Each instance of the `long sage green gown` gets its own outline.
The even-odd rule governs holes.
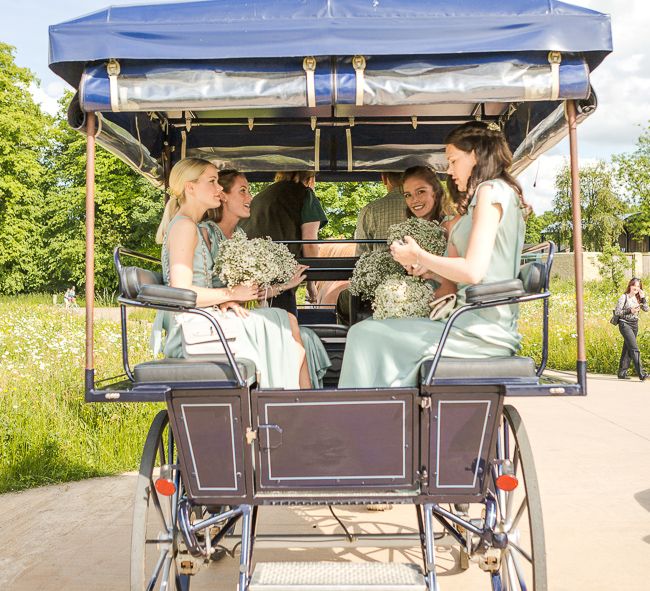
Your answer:
[[[299,357],[297,345],[292,336],[289,320],[285,311],[277,309],[270,309],[262,314],[250,314],[247,318],[241,319],[241,328],[237,337],[237,357],[251,359],[255,364],[258,371],[260,387],[268,388],[299,389]],[[201,287],[213,287],[213,268],[214,264],[212,253],[197,225],[198,240],[193,259],[193,285]],[[175,358],[182,357],[180,326],[176,321],[174,314],[159,314],[154,325],[154,342],[163,327],[167,333],[162,349],[165,356]],[[166,285],[170,283],[169,250],[165,236],[162,251],[163,278]],[[182,216],[177,216],[170,223],[170,227]]]
[[[370,318],[352,326],[348,334],[339,383],[339,387],[405,387],[417,385],[421,362],[434,357],[446,320],[432,321],[426,318],[411,318],[376,320]],[[521,338],[517,330],[518,306],[498,306],[464,313],[455,321],[444,346],[443,357],[464,358],[481,358],[513,355],[519,348]],[[519,272],[521,254],[524,242],[525,223],[519,197],[505,181],[498,179],[481,184],[492,184],[492,202],[501,204],[502,212],[488,271],[481,283],[487,283],[516,278]],[[466,257],[472,225],[472,217],[476,202],[478,187],[467,211],[453,227],[449,241],[456,249],[460,257]],[[458,284],[457,306],[463,305],[468,284]]]
[[[300,333],[304,346],[311,383],[314,388],[321,388],[324,375],[331,364],[329,357],[320,339],[311,329],[301,326]],[[199,228],[206,228],[212,260],[216,260],[220,243],[227,238],[219,226],[211,221],[199,223]],[[251,310],[251,316],[257,316],[265,318],[272,323],[279,317],[288,322],[288,317],[285,311],[281,309],[268,307]],[[212,281],[212,287],[218,288],[226,286],[219,278],[217,274],[213,274]]]

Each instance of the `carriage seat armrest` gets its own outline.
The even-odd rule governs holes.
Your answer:
[[[176,306],[182,308],[192,308],[196,307],[197,294],[193,290],[181,288],[176,288],[164,285],[143,285],[137,296],[137,300],[141,302],[153,305]]]
[[[526,292],[520,279],[507,280],[483,284],[478,284],[468,287],[466,291],[466,304],[479,304],[509,298],[524,296]]]

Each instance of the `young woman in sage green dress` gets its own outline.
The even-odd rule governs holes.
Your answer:
[[[170,197],[156,238],[163,243],[162,254],[163,277],[166,284],[195,291],[197,295],[197,307],[218,306],[224,311],[232,310],[231,315],[241,319],[241,328],[237,337],[238,355],[254,361],[258,370],[262,387],[294,389],[311,387],[304,350],[296,324],[294,328],[285,311],[275,310],[274,316],[252,315],[238,303],[259,298],[259,289],[255,286],[237,286],[233,288],[212,288],[212,255],[198,226],[207,211],[220,206],[223,190],[219,183],[219,171],[209,162],[201,159],[187,158],[174,165],[170,177]],[[180,327],[173,316],[169,319],[167,334],[163,351],[167,357],[182,357]]]
[[[224,189],[219,208],[208,210],[204,219],[199,225],[205,241],[209,247],[212,259],[216,261],[221,241],[232,238],[234,232],[243,232],[238,227],[240,220],[250,217],[250,204],[253,198],[251,194],[248,182],[244,174],[235,170],[220,170],[219,175],[219,183]],[[292,314],[287,313],[294,332],[298,329],[306,353],[309,376],[313,387],[322,387],[322,379],[331,363],[323,344],[313,331],[305,327],[298,327],[297,320]],[[285,284],[273,286],[266,290],[261,290],[258,294],[259,298],[269,299],[277,296],[288,289],[292,289],[301,283],[305,278],[304,272],[307,267],[301,264],[294,276]],[[251,316],[261,316],[275,322],[278,315],[279,308],[264,307],[251,310]],[[212,288],[226,288],[216,273],[212,275]]]
[[[525,230],[525,218],[528,208],[524,201],[520,186],[508,172],[513,157],[502,133],[479,122],[471,122],[453,130],[446,140],[447,170],[451,192],[461,216],[451,229],[446,256],[437,256],[424,251],[411,237],[406,237],[404,244],[393,243],[390,250],[394,258],[411,274],[440,281],[445,292],[453,285],[457,293],[457,305],[463,305],[468,285],[512,279],[518,275]],[[378,320],[369,319],[350,327],[338,387],[392,387],[417,385],[420,364],[434,356],[446,321],[434,321],[424,318]],[[513,355],[519,349],[520,339],[517,329],[518,312],[516,306],[500,306],[463,314],[455,321],[444,347],[443,357],[476,358]]]

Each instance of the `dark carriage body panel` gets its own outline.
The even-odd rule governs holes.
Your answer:
[[[477,385],[473,386],[423,386],[423,395],[428,397],[428,403],[421,416],[422,458],[428,468],[425,494],[437,502],[468,502],[483,498],[489,480],[490,460],[493,455],[494,442],[493,438],[502,409],[504,388],[500,385],[486,386]]]
[[[245,429],[249,422],[248,389],[220,389],[197,390],[174,389],[167,396],[168,411],[171,425],[179,449],[179,460],[188,497],[195,502],[208,504],[216,499],[223,504],[243,503],[251,487],[246,481],[246,468]]]
[[[416,389],[357,391],[334,390],[290,392],[286,391],[253,391],[253,415],[257,422],[254,428],[258,431],[256,458],[256,484],[258,492],[304,491],[330,489],[346,490],[361,487],[367,490],[415,490],[417,486],[416,469],[418,445],[416,431],[418,393]]]

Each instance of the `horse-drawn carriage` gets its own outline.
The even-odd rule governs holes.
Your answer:
[[[321,0],[238,3],[214,1],[112,8],[50,28],[51,68],[78,89],[69,111],[70,123],[88,136],[86,401],[91,402],[165,401],[167,409],[156,416],[147,437],[138,479],[133,522],[131,589],[186,589],[198,565],[209,561],[226,536],[240,541],[239,590],[368,588],[437,590],[436,546],[444,541],[456,545],[461,566],[476,562],[487,572],[493,589],[547,589],[541,508],[531,450],[518,412],[504,401],[513,396],[586,395],[580,256],[576,260],[578,359],[575,382],[544,377],[548,345],[548,304],[553,245],[547,243],[526,249],[518,279],[498,284],[480,284],[468,289],[466,304],[453,312],[434,358],[422,366],[420,384],[412,388],[337,389],[336,384],[348,327],[334,323],[312,325],[334,361],[320,390],[276,390],[259,388],[256,365],[232,354],[224,338],[225,354],[208,360],[157,359],[130,367],[126,308],[131,306],[204,315],[224,337],[214,318],[196,306],[196,293],[163,285],[160,274],[127,263],[127,257],[144,257],[119,247],[115,253],[122,317],[124,376],[110,384],[96,384],[93,360],[94,143],[116,154],[156,185],[165,187],[172,164],[187,156],[202,156],[222,167],[236,167],[254,180],[269,180],[270,170],[316,170],[322,180],[368,180],[382,171],[402,170],[417,160],[443,171],[443,138],[455,125],[475,118],[498,123],[514,152],[513,173],[570,134],[576,253],[581,251],[575,126],[597,107],[588,76],[611,49],[609,17],[555,1],[502,2],[496,7],[470,0],[455,3]],[[252,568],[258,510],[269,505],[351,505],[377,502],[414,504],[419,534],[389,534],[384,543],[401,537],[422,549],[422,567],[395,564],[263,563]],[[461,360],[444,357],[444,340],[456,317],[478,308],[513,305],[535,300],[543,301],[542,358],[517,357]],[[307,259],[309,280],[349,279],[355,259]]]

